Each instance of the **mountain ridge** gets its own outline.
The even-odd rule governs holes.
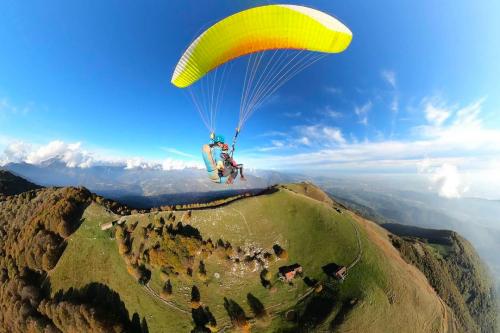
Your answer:
[[[23,178],[6,170],[0,169],[0,195],[14,195],[31,190],[38,189],[42,187],[30,182]]]
[[[54,234],[55,249],[63,247],[51,255],[52,260],[1,262],[2,281],[10,285],[16,281],[50,281],[51,291],[40,289],[39,296],[30,299],[35,316],[27,324],[54,328],[54,332],[70,329],[74,324],[59,316],[59,312],[77,305],[84,309],[94,309],[98,315],[84,322],[98,333],[113,325],[130,331],[144,332],[144,325],[151,332],[160,332],[159,327],[176,327],[177,331],[190,331],[190,320],[172,316],[164,323],[165,309],[144,293],[134,276],[135,270],[127,272],[127,267],[138,260],[142,266],[129,266],[148,270],[152,273],[148,285],[154,294],[162,295],[162,281],[155,263],[150,261],[154,247],[150,247],[148,256],[144,256],[148,242],[153,242],[161,227],[162,232],[181,242],[188,242],[205,249],[198,236],[205,242],[209,236],[232,241],[204,259],[204,268],[212,276],[203,283],[202,275],[170,275],[174,289],[173,300],[182,307],[190,299],[180,290],[197,284],[203,303],[191,301],[195,330],[209,327],[210,320],[198,327],[197,321],[211,313],[216,315],[219,329],[238,326],[242,323],[230,316],[238,302],[245,313],[251,313],[253,308],[241,303],[244,293],[230,293],[216,282],[218,278],[247,290],[265,304],[287,299],[290,305],[306,291],[304,300],[291,307],[298,320],[295,324],[285,318],[290,309],[283,313],[270,310],[265,319],[245,319],[247,327],[258,333],[270,330],[286,332],[297,328],[318,330],[325,329],[341,332],[355,329],[382,332],[389,327],[403,332],[409,329],[401,324],[412,322],[424,332],[426,328],[441,332],[459,332],[461,325],[452,309],[438,296],[423,273],[405,260],[393,243],[391,234],[377,225],[351,213],[310,182],[275,186],[273,191],[266,194],[243,198],[221,207],[197,210],[156,210],[133,213],[120,207],[118,216],[110,208],[114,205],[82,188],[51,188],[27,192],[4,199],[0,204],[5,215],[0,216],[2,235],[12,235],[11,220],[16,220],[15,226],[21,230],[31,214],[39,217],[40,223],[48,223],[50,234]],[[298,279],[292,289],[273,278],[274,291],[261,287],[263,267],[273,272],[280,263],[300,262],[304,266],[309,280],[316,280],[313,288]],[[348,264],[357,251],[355,228],[359,228],[363,250],[360,264],[349,273],[344,284],[334,284],[322,275],[321,266],[331,260]],[[248,263],[260,268],[256,271],[245,263],[238,249],[252,253],[252,247],[270,249],[277,241],[287,253],[286,258],[277,258],[263,266],[253,259]],[[98,290],[105,290],[122,310],[107,318],[89,298]],[[243,278],[220,272],[218,267],[240,267],[238,263],[223,258],[228,255],[233,258],[241,257]],[[125,241],[126,249],[120,252],[119,229],[136,236]],[[72,207],[68,212],[52,213],[52,202],[58,202],[64,207]],[[430,321],[417,323],[419,319],[411,315],[415,306]],[[122,228],[115,224],[111,233],[102,230],[102,226],[124,220]],[[416,303],[406,296],[410,290],[422,296],[421,303]],[[228,308],[218,306],[221,295],[229,298]],[[140,243],[139,230],[147,230],[148,240]],[[382,314],[386,321],[381,325],[369,323]],[[337,298],[332,308],[319,305]],[[81,213],[70,213],[73,208],[84,207]],[[178,224],[161,224],[161,218]],[[126,253],[144,253],[137,258]],[[54,195],[67,199],[52,201]],[[231,320],[222,319],[227,310]],[[319,254],[319,248],[331,255]],[[17,252],[8,252],[14,260]],[[214,270],[222,276],[214,279]],[[140,295],[140,302],[130,300]],[[12,333],[19,329],[10,325]],[[131,296],[128,288],[135,291]],[[327,312],[318,311],[323,307]]]

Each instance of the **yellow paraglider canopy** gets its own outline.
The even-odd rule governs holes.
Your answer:
[[[323,12],[308,7],[293,5],[267,5],[248,9],[225,18],[212,26],[195,39],[182,56],[176,67],[172,77],[172,84],[180,88],[186,88],[220,65],[241,56],[267,50],[280,49],[292,49],[314,51],[328,53],[338,53],[344,51],[349,45],[352,39],[352,33],[345,25],[335,18]]]

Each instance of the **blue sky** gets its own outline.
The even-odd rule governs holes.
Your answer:
[[[500,169],[500,64],[500,26],[498,1],[336,1],[288,2],[314,7],[338,17],[353,31],[354,40],[346,52],[323,59],[294,78],[251,118],[241,135],[238,158],[251,167],[323,172],[421,173],[436,181],[440,190],[448,184],[452,195],[466,191],[469,185],[465,178],[486,182]],[[27,160],[35,163],[55,154],[68,160],[77,159],[76,166],[113,158],[140,161],[169,161],[179,166],[197,164],[200,147],[208,135],[191,102],[184,93],[170,84],[171,74],[180,56],[195,36],[218,20],[238,11],[269,2],[232,0],[134,1],[35,1],[28,4],[17,1],[3,1],[0,6],[0,150],[4,151],[3,161]],[[237,117],[244,66],[236,66],[220,112],[218,128],[227,136],[231,136]]]

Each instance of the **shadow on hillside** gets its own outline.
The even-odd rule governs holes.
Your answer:
[[[142,317],[142,321],[137,313],[134,313],[130,319],[129,313],[124,303],[121,299],[119,294],[111,289],[106,285],[101,283],[93,282],[79,289],[71,288],[65,291],[59,290],[55,294],[51,301],[59,303],[65,302],[77,305],[87,305],[94,309],[97,318],[105,322],[114,322],[123,324],[126,328],[126,332],[131,333],[148,333],[149,329],[146,319]]]
[[[350,311],[354,308],[355,304],[356,303],[350,302],[343,302],[338,313],[337,314],[330,324],[330,329],[334,329],[339,326],[344,322],[348,315]]]
[[[319,293],[314,293],[303,301],[302,304],[298,304],[294,311],[295,313],[294,318],[292,319],[287,318],[288,321],[293,321],[296,326],[292,329],[290,331],[286,330],[283,332],[313,332],[317,330],[318,326],[328,324],[330,330],[332,331],[343,323],[356,304],[356,301],[343,301],[339,300],[339,289],[336,287],[329,287],[324,289]],[[315,281],[308,278],[308,279],[311,284]]]
[[[334,301],[333,295],[327,292],[325,292],[318,295],[314,295],[307,300],[301,313],[298,319],[298,323],[300,328],[307,329],[313,329],[324,321],[334,309],[337,302]]]
[[[191,332],[210,332],[210,330],[205,326],[210,325],[214,327],[218,324],[217,323],[215,318],[208,307],[199,306],[198,308],[191,310],[192,316],[193,321],[195,326]]]
[[[75,232],[80,226],[84,221],[84,220],[83,216],[84,212],[90,204],[90,201],[87,202],[82,204],[76,205],[75,206],[73,210],[69,211],[70,212],[66,215],[62,217],[64,223],[64,220],[68,221],[68,230],[69,234],[71,234]]]
[[[235,301],[231,299],[228,299],[224,297],[224,308],[225,308],[230,319],[234,326],[238,327],[242,327],[246,324],[247,320],[247,317],[242,307]]]
[[[249,305],[255,317],[259,318],[267,315],[266,310],[264,304],[256,297],[253,294],[249,293],[247,295],[247,302]]]

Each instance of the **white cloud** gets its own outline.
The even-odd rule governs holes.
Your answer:
[[[285,112],[283,115],[290,118],[297,118],[301,117],[302,113],[303,112],[298,111],[296,112]]]
[[[271,140],[271,144],[266,146],[261,146],[244,151],[240,151],[240,153],[250,153],[259,152],[264,153],[264,152],[289,150],[306,146],[311,147],[330,147],[345,144],[346,142],[342,132],[339,128],[319,125],[304,125],[300,126],[295,126],[290,134],[284,135],[279,135],[280,140]]]
[[[390,84],[392,88],[396,88],[397,82],[396,78],[396,74],[394,71],[390,70],[383,70],[381,73],[382,78],[389,84]]]
[[[162,168],[162,169],[167,171],[170,170],[176,170],[190,168],[194,168],[203,169],[204,167],[199,162],[193,161],[187,161],[189,162],[184,161],[176,160],[169,158],[166,159],[161,162]]]
[[[195,158],[195,156],[191,154],[181,151],[175,148],[169,147],[163,147],[162,149],[167,152],[173,154],[178,155],[184,157],[191,158]]]
[[[397,82],[396,73],[392,70],[381,70],[381,75],[384,81],[385,81],[390,85],[393,90],[391,93],[392,95],[392,99],[389,106],[391,111],[396,115],[399,111],[399,93],[397,87]]]
[[[91,152],[82,148],[81,142],[67,143],[57,140],[52,141],[45,145],[34,145],[19,141],[9,143],[0,157],[0,165],[4,165],[8,163],[18,163],[23,162],[38,165],[50,161],[58,161],[64,163],[67,167],[74,168],[86,168],[98,165],[111,165],[122,166],[126,169],[161,169],[166,170],[190,168],[202,168],[200,161],[185,161],[168,158],[162,161],[152,160],[148,160],[138,157],[118,157],[102,156],[95,152]]]
[[[422,160],[427,157],[433,161],[432,170],[427,176],[433,175],[433,179],[429,179],[438,193],[449,197],[463,194],[468,188],[475,189],[474,184],[468,182],[467,179],[481,179],[482,184],[500,184],[500,129],[488,127],[488,123],[484,122],[481,115],[484,99],[479,99],[463,107],[456,106],[452,107],[441,101],[441,108],[449,110],[448,121],[438,126],[433,123],[416,126],[408,139],[400,140],[379,138],[378,140],[370,140],[358,141],[351,136],[348,143],[341,130],[329,130],[320,125],[299,127],[294,129],[297,137],[304,141],[313,151],[298,151],[290,155],[243,155],[245,162],[259,168],[277,168],[303,170],[333,170],[356,172],[398,172],[415,173]],[[428,99],[424,99],[419,110],[425,120]],[[500,190],[497,190],[497,198],[500,198]],[[489,175],[487,181],[484,175]]]
[[[29,103],[26,105],[21,106],[12,104],[7,97],[4,97],[0,98],[0,114],[12,113],[13,114],[26,114],[30,112],[32,108],[32,103]]]
[[[67,144],[61,141],[53,141],[46,145],[30,151],[25,160],[25,162],[32,164],[38,164],[53,159],[58,159],[63,162],[69,167],[75,167],[86,168],[92,166],[94,160],[93,155],[81,148],[81,142]]]
[[[0,159],[0,164],[5,164],[11,162],[17,163],[25,161],[27,157],[28,153],[31,148],[29,145],[21,141],[15,141],[6,145],[2,159]]]
[[[472,128],[480,128],[481,124],[480,114],[482,105],[486,98],[482,98],[465,107],[460,109],[456,113],[456,117],[453,124],[455,126],[465,127]]]
[[[282,147],[286,144],[282,141],[277,140],[273,140],[270,142],[274,145],[272,146],[281,147]]]
[[[5,149],[2,157],[0,160],[4,164],[11,162],[17,163],[24,162],[31,164],[39,164],[54,159],[64,162],[69,167],[81,167],[83,168],[91,166],[93,162],[93,158],[91,154],[81,149],[80,143],[67,144],[61,141],[53,141],[45,145],[37,147],[20,141],[9,143]]]
[[[319,111],[319,112],[324,115],[331,118],[335,118],[334,119],[342,117],[342,113],[333,109],[329,104]]]
[[[158,164],[148,162],[141,158],[137,157],[133,158],[130,158],[125,160],[125,167],[123,167],[127,170],[138,169],[151,169],[158,168]]]
[[[323,134],[325,134],[326,138],[337,143],[344,144],[346,141],[342,134],[341,130],[337,128],[325,127],[323,127],[322,130]]]
[[[367,124],[368,126],[368,114],[371,110],[373,105],[371,101],[368,101],[368,102],[361,106],[362,107],[356,106],[354,110],[354,111],[357,116],[358,116],[359,120],[360,123],[366,126]]]
[[[426,159],[418,164],[418,171],[423,174],[427,175],[431,185],[430,189],[432,190],[436,187],[440,196],[448,198],[458,198],[468,191],[469,187],[466,183],[463,175],[459,171],[457,166],[453,164],[447,163],[435,165],[432,160]]]
[[[399,96],[396,94],[395,94],[391,102],[390,108],[392,112],[396,114],[397,113],[399,112]]]
[[[297,140],[298,143],[304,145],[308,146],[311,145],[311,142],[309,138],[304,136]]]
[[[257,148],[256,150],[262,152],[267,152],[281,149],[294,147],[293,146],[290,142],[279,140],[271,140],[271,145],[266,146]]]
[[[490,151],[498,151],[500,143],[500,129],[485,127],[480,116],[482,105],[485,99],[482,98],[462,108],[448,106],[442,102],[441,110],[446,110],[446,117],[450,119],[449,124],[443,124],[437,125],[435,122],[430,125],[419,126],[413,129],[415,133],[425,139],[433,140],[436,145],[445,147],[452,152],[462,152],[467,151],[471,153],[478,153]],[[427,104],[424,111],[427,116]]]
[[[311,125],[307,126],[299,126],[295,127],[295,131],[301,135],[301,142],[317,142],[321,146],[327,146],[333,144],[342,144],[347,143],[340,129],[335,127],[331,127],[319,125]],[[303,139],[306,138],[306,140]]]
[[[260,137],[284,137],[288,136],[288,134],[284,132],[278,131],[270,131],[257,135]]]
[[[329,87],[325,87],[325,91],[331,94],[341,94],[342,92],[343,91],[339,88],[331,86],[327,86]]]
[[[435,126],[440,126],[450,117],[454,110],[445,106],[444,103],[433,97],[433,99],[426,101],[424,111],[426,120],[431,124]]]

